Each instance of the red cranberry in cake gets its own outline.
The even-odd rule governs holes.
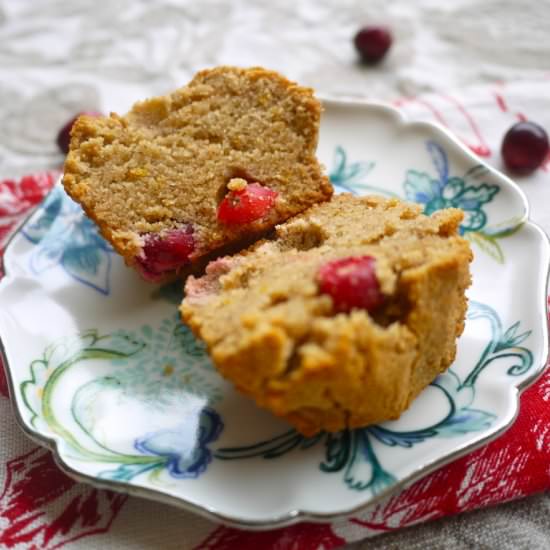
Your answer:
[[[349,312],[355,308],[372,311],[379,307],[384,301],[384,297],[381,292],[375,269],[376,259],[370,256],[344,258],[328,262],[320,267],[317,277],[321,292],[331,296],[336,311]]]
[[[181,309],[183,319],[206,344],[217,369],[241,391],[309,437],[321,430],[333,431],[358,427],[397,418],[435,377],[450,366],[456,353],[456,340],[463,330],[467,303],[464,292],[470,283],[469,265],[472,256],[468,241],[457,234],[464,213],[456,209],[445,209],[426,217],[419,205],[377,197],[356,197],[344,194],[318,205],[276,227],[274,235],[233,256],[224,257],[209,264],[203,277],[188,277]]]
[[[321,106],[310,89],[299,86],[274,72],[259,68],[218,67],[198,73],[189,84],[167,95],[138,102],[124,117],[113,113],[108,117],[81,116],[75,123],[71,133],[70,150],[65,162],[63,184],[68,193],[98,225],[102,234],[124,258],[127,264],[134,267],[149,280],[164,281],[201,268],[208,259],[216,256],[220,250],[237,249],[269,232],[276,225],[318,203],[330,199],[332,188],[316,158]],[[183,244],[178,244],[170,235],[185,225],[193,227],[192,239],[184,232]]]
[[[244,224],[252,222],[262,218],[272,209],[278,193],[257,183],[247,184],[246,180],[235,178],[228,186],[229,191],[220,204],[217,215],[219,221],[225,224]]]
[[[190,257],[195,247],[192,227],[187,226],[183,228],[170,230],[164,234],[147,234],[144,238],[144,244],[141,255],[137,260],[140,272],[144,278],[152,282],[155,282],[162,279],[165,274],[184,267],[190,263]]]

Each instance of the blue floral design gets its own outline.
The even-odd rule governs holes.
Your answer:
[[[530,350],[520,345],[532,331],[519,332],[519,321],[505,331],[497,314],[490,306],[471,301],[467,317],[472,320],[481,319],[488,321],[491,327],[492,337],[481,354],[480,358],[462,381],[451,369],[437,378],[432,385],[443,393],[448,403],[448,411],[445,417],[436,423],[417,430],[399,431],[382,424],[331,434],[319,434],[308,439],[292,429],[278,436],[246,447],[220,448],[213,453],[217,459],[230,460],[261,456],[266,459],[276,458],[296,449],[307,449],[323,441],[325,445],[325,461],[319,465],[320,470],[328,473],[343,472],[343,480],[349,488],[358,491],[368,490],[376,494],[393,484],[396,478],[382,466],[373,447],[373,439],[386,446],[408,448],[432,438],[453,438],[467,433],[484,431],[490,427],[496,418],[494,414],[471,406],[475,399],[475,383],[480,373],[490,365],[501,359],[514,359],[518,362],[507,369],[508,376],[524,375],[533,366],[533,356]]]
[[[485,208],[494,198],[500,190],[499,186],[480,181],[489,171],[482,165],[476,165],[461,177],[451,176],[447,154],[441,145],[431,140],[426,142],[426,147],[435,168],[435,175],[422,171],[411,169],[406,171],[403,187],[404,198],[384,187],[369,184],[364,180],[374,166],[374,162],[348,162],[345,150],[340,146],[336,147],[334,165],[330,178],[337,191],[347,191],[356,194],[374,193],[389,197],[402,198],[422,204],[427,215],[444,208],[455,207],[464,210],[465,218],[459,229],[460,233],[499,263],[504,263],[504,254],[498,240],[514,233],[522,226],[522,219],[514,218],[493,227],[488,227],[488,218]]]
[[[365,179],[375,167],[375,161],[365,162],[348,162],[348,158],[345,149],[337,145],[334,155],[333,167],[329,175],[329,179],[337,192],[348,192],[357,195],[365,194],[366,192],[380,194],[386,196],[399,198],[398,195],[386,189],[368,184],[364,181]]]
[[[454,437],[473,432],[481,431],[490,427],[496,416],[491,413],[470,407],[476,394],[472,386],[462,384],[460,379],[453,371],[449,370],[437,378],[431,385],[442,391],[449,403],[448,414],[439,422],[424,429],[398,432],[379,425],[368,427],[367,431],[382,443],[389,446],[397,446],[405,448],[409,448],[418,443],[434,437],[445,438]]]
[[[60,187],[56,187],[49,195],[39,210],[38,216],[25,226],[22,233],[35,247],[30,256],[30,269],[35,274],[40,274],[60,266],[71,278],[107,296],[110,291],[110,275],[113,249],[98,233],[95,224],[85,216],[81,208],[68,197]]]
[[[493,425],[496,416],[491,412],[475,407],[477,378],[486,368],[495,368],[501,361],[506,367],[506,375],[515,377],[525,375],[534,363],[533,353],[523,345],[531,334],[531,330],[521,330],[519,321],[505,329],[496,311],[484,304],[471,301],[467,317],[471,321],[483,320],[489,324],[491,335],[475,364],[460,376],[451,369],[436,379],[432,385],[446,398],[447,406],[444,418],[416,429],[400,430],[390,423],[331,434],[325,432],[307,438],[293,430],[245,446],[231,447],[214,446],[224,427],[220,414],[210,406],[219,396],[216,384],[198,375],[201,357],[206,357],[204,349],[197,348],[187,328],[180,331],[177,317],[163,321],[158,330],[146,325],[136,332],[119,331],[103,336],[92,330],[49,346],[41,358],[31,363],[31,377],[20,385],[20,389],[24,402],[33,415],[31,423],[42,422],[58,435],[83,459],[111,465],[111,469],[104,470],[98,475],[112,480],[130,481],[146,472],[152,480],[165,471],[174,479],[196,479],[205,472],[212,460],[240,460],[250,458],[276,459],[296,450],[304,450],[324,444],[324,457],[317,467],[327,474],[340,473],[345,484],[352,490],[379,493],[395,483],[396,478],[376,452],[380,445],[408,449],[427,440],[455,437],[474,432],[484,432]],[[90,405],[109,392],[131,392],[133,398],[143,398],[144,405],[162,409],[163,399],[170,390],[178,389],[178,378],[171,378],[179,371],[187,377],[181,390],[183,416],[180,425],[138,436],[133,444],[136,454],[111,448],[95,436],[93,411]],[[54,406],[55,389],[65,373],[84,360],[101,360],[122,368],[86,382],[74,393],[71,408],[74,424],[81,430],[77,437],[57,418]]]
[[[118,371],[116,376],[127,393],[137,396],[145,403],[153,404],[157,408],[161,408],[170,404],[172,392],[177,390],[203,398],[207,398],[210,403],[215,403],[221,400],[222,394],[220,380],[206,351],[206,345],[196,339],[188,327],[181,322],[180,316],[176,313],[169,318],[163,320],[157,328],[145,324],[136,331],[117,331],[116,335],[121,338],[143,343],[143,349],[131,358],[117,358],[110,360],[114,365],[123,367]]]
[[[433,141],[428,141],[426,146],[434,164],[437,174],[434,178],[427,173],[414,170],[407,170],[404,186],[405,195],[407,199],[424,205],[425,214],[430,214],[438,210],[451,207],[460,208],[465,212],[465,219],[460,228],[461,233],[480,231],[486,226],[487,216],[483,209],[484,205],[490,202],[500,190],[498,186],[485,183],[478,185],[467,185],[466,181],[471,176],[485,170],[483,166],[479,165],[470,170],[463,178],[449,176],[449,165],[446,153],[440,145]]]
[[[335,150],[333,168],[329,175],[330,180],[337,191],[343,191],[357,194],[357,190],[368,189],[370,188],[363,183],[363,180],[372,170],[375,166],[375,162],[354,162],[348,163],[347,159],[347,155],[343,147],[337,146]]]
[[[367,429],[346,430],[335,434],[327,434],[325,443],[326,451],[326,460],[319,465],[320,470],[328,473],[337,472],[343,470],[344,481],[350,489],[359,491],[370,490],[374,495],[396,481],[395,477],[383,468],[376,454],[373,449],[368,428]],[[371,468],[365,468],[366,464]]]
[[[199,415],[197,426],[190,423],[181,426],[179,430],[166,430],[149,434],[135,442],[135,448],[142,453],[165,458],[164,466],[174,478],[196,478],[205,471],[208,465],[212,460],[212,453],[207,446],[217,439],[223,429],[223,423],[218,413],[209,407],[204,407]]]
[[[113,462],[121,463],[116,469],[100,472],[99,477],[108,479],[122,481],[130,481],[137,476],[148,472],[151,477],[156,476],[165,470],[175,479],[195,479],[205,472],[208,465],[212,460],[212,453],[208,446],[212,442],[216,441],[223,430],[223,423],[218,413],[209,407],[203,407],[201,410],[188,416],[185,423],[177,429],[157,431],[136,440],[133,446],[142,454],[137,456],[120,454],[113,457]]]

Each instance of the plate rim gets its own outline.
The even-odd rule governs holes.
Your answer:
[[[355,515],[393,495],[444,466],[474,451],[499,438],[513,425],[519,413],[521,393],[541,377],[547,368],[550,357],[549,341],[550,329],[548,323],[543,323],[541,356],[544,360],[530,374],[518,384],[509,385],[515,407],[509,421],[496,430],[460,447],[453,452],[419,466],[411,473],[375,495],[367,501],[336,513],[322,512],[310,512],[297,508],[269,519],[253,520],[233,516],[217,511],[214,507],[196,504],[181,497],[177,497],[155,489],[118,481],[102,480],[74,469],[66,462],[60,449],[61,438],[55,434],[47,435],[27,425],[19,409],[11,367],[7,357],[5,344],[0,333],[0,356],[3,360],[11,406],[18,426],[31,440],[50,451],[58,467],[73,480],[97,487],[174,506],[223,525],[236,528],[257,531],[281,528],[303,522],[326,523]],[[535,292],[542,303],[542,318],[546,318],[548,286],[550,279],[550,239],[543,229],[530,218],[530,207],[526,194],[515,181],[478,157],[449,130],[436,122],[412,119],[399,109],[387,102],[348,97],[317,94],[323,105],[338,107],[358,107],[386,113],[400,126],[411,126],[422,127],[442,136],[470,160],[484,166],[492,176],[508,185],[521,199],[524,211],[519,223],[533,228],[539,236],[539,243],[546,251],[546,266],[542,262],[540,268],[543,275],[543,286]],[[44,197],[21,221],[5,243],[4,253],[0,260],[4,276],[0,281],[0,289],[11,279],[16,279],[7,271],[5,258],[12,243],[19,235],[22,229],[46,199],[60,185],[62,174]]]

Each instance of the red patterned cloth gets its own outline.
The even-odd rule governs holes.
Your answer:
[[[6,243],[13,231],[26,216],[30,208],[38,204],[53,184],[56,176],[56,172],[47,172],[43,173],[35,174],[25,176],[19,180],[7,179],[0,181],[0,259],[2,256]],[[0,276],[3,275],[0,264]]]
[[[246,532],[195,519],[200,525],[191,537],[195,548],[217,550],[290,549],[311,550],[335,548],[349,542],[430,520],[530,495],[550,489],[550,369],[521,396],[520,414],[511,429],[490,444],[448,465],[355,517],[328,524],[305,524],[264,532]],[[118,518],[133,502],[126,497],[73,482],[57,469],[49,452],[39,447],[19,453],[10,451],[9,441],[1,441],[4,471],[0,476],[0,548],[36,548],[51,550],[90,536],[113,531]],[[417,118],[435,118],[449,126],[481,156],[496,157],[489,144],[498,143],[504,129],[513,121],[524,116],[513,104],[513,91],[507,98],[503,89],[484,90],[483,116],[491,120],[491,132],[480,133],[479,126],[483,127],[463,105],[449,96],[402,100],[399,105]],[[56,173],[31,174],[19,180],[0,180],[0,256],[9,236],[53,184]],[[0,368],[0,408],[8,398],[7,383]],[[535,177],[549,183],[548,162]],[[14,423],[12,416],[4,415],[3,423]],[[185,514],[185,521],[193,522],[194,515]],[[109,548],[117,545],[107,538]]]
[[[262,533],[245,532],[225,527],[217,528],[197,549],[220,550],[254,550],[260,548],[314,550],[335,548],[350,540],[356,540],[446,516],[508,501],[550,489],[550,369],[541,379],[521,395],[521,407],[519,417],[511,429],[494,442],[440,469],[355,518],[329,525],[304,524]]]

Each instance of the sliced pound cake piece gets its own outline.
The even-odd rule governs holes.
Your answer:
[[[136,104],[126,116],[95,117],[81,116],[73,127],[69,154],[65,162],[63,184],[68,193],[98,225],[102,234],[124,258],[128,265],[136,267],[145,278],[152,281],[168,280],[224,250],[238,249],[282,221],[331,196],[332,189],[315,156],[321,108],[311,89],[301,87],[274,72],[258,68],[219,67],[198,73],[188,85],[166,96],[153,98]]]
[[[472,256],[468,242],[456,233],[463,215],[459,209],[446,209],[425,217],[419,206],[392,199],[339,195],[277,227],[274,239],[260,241],[244,252],[211,262],[202,278],[189,277],[186,284],[186,296],[181,307],[182,316],[197,336],[204,340],[219,371],[259,404],[287,420],[307,436],[322,430],[335,431],[398,418],[416,396],[454,361],[457,337],[462,333],[467,304],[464,292],[470,283],[469,266]]]

